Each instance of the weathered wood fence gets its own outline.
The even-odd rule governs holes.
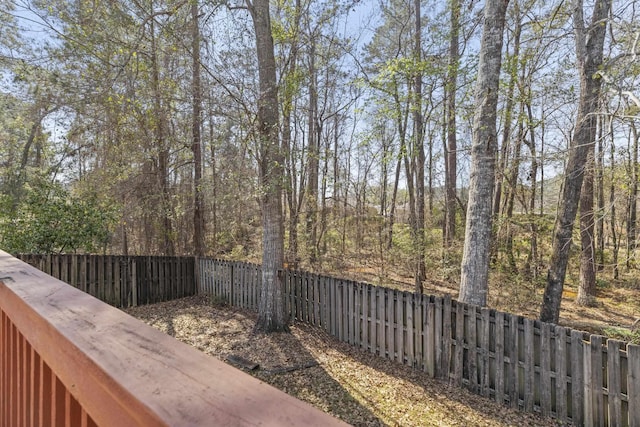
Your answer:
[[[78,426],[159,426],[342,426],[346,425],[329,415],[175,339],[76,289],[0,251],[0,427],[43,426],[57,427]]]
[[[286,306],[291,318],[321,327],[339,339],[384,358],[410,366],[508,405],[528,411],[541,413],[577,425],[618,426],[640,426],[640,347],[615,340],[488,309],[463,304],[449,298],[415,294],[347,280],[294,271],[284,270]],[[261,272],[260,265],[189,257],[175,257],[72,255],[20,255],[29,264],[114,306],[121,307],[165,301],[198,293],[207,293],[226,300],[232,305],[257,310]]]
[[[195,259],[191,257],[137,256],[84,255],[68,254],[54,255],[20,254],[18,258],[46,273],[75,287],[113,306],[122,308],[171,300],[196,294],[197,290],[195,275]]]
[[[536,412],[578,425],[597,426],[640,426],[640,346],[630,344],[485,308],[460,303],[450,298],[416,294],[345,280],[296,271],[284,270],[286,308],[292,318],[324,328],[327,332],[341,340],[387,359],[423,370],[430,376],[440,378],[507,405],[531,412]],[[260,266],[246,263],[199,259],[198,272],[199,292],[211,294],[224,299],[233,305],[256,310],[261,276]]]

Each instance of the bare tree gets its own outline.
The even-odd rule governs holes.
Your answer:
[[[285,314],[281,272],[284,260],[284,240],[282,202],[283,158],[280,145],[278,124],[279,120],[276,66],[269,8],[269,0],[247,0],[255,31],[257,56],[258,60],[259,90],[257,122],[259,146],[259,171],[260,175],[263,235],[262,279],[256,330],[264,332],[284,331],[288,329],[288,320]]]
[[[606,20],[610,7],[610,0],[597,0],[594,6],[591,22],[588,28],[585,28],[583,14],[583,0],[576,0],[573,19],[574,23],[577,62],[580,78],[580,96],[575,130],[570,146],[569,158],[565,170],[563,192],[554,232],[552,253],[540,315],[540,320],[557,324],[559,317],[561,300],[572,237],[572,233],[576,216],[588,153],[595,142],[596,122],[595,113],[597,109],[602,79],[597,75],[603,62],[603,49],[606,30]]]
[[[194,253],[198,256],[204,255],[205,246],[204,241],[204,220],[203,203],[202,180],[202,159],[201,136],[202,94],[200,71],[200,42],[198,1],[192,1],[191,7],[192,41],[192,100],[193,104],[192,131],[192,147],[194,170],[194,180],[193,184],[194,190],[193,235]]]
[[[495,179],[495,169],[497,145],[496,124],[499,78],[501,66],[504,24],[508,0],[486,0],[484,11],[484,23],[475,96],[476,100],[473,128],[472,156],[466,222],[466,233],[461,268],[460,301],[483,306],[486,305],[488,289],[488,277],[492,223],[492,204]]]

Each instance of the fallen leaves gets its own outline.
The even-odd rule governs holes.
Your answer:
[[[430,378],[422,372],[383,359],[338,341],[320,329],[301,323],[292,324],[291,333],[255,334],[252,329],[256,319],[255,313],[237,308],[212,304],[206,296],[196,296],[168,302],[127,309],[128,313],[163,331],[221,360],[236,356],[259,365],[250,374],[355,426],[553,426],[558,424],[553,420],[517,411],[462,389],[452,387]]]

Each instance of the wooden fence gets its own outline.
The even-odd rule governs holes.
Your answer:
[[[0,251],[0,427],[35,426],[63,427],[68,426],[205,426],[214,425],[237,426],[342,426],[346,424],[311,406],[181,342],[106,304]]]
[[[489,309],[464,304],[446,297],[419,295],[357,282],[296,271],[284,270],[284,281],[287,310],[292,318],[321,327],[337,338],[384,358],[410,366],[504,404],[530,412],[536,412],[578,425],[597,426],[640,426],[640,346],[627,343]],[[199,259],[198,272],[199,292],[211,294],[234,305],[256,310],[261,279],[260,266],[246,263]]]
[[[122,308],[171,300],[196,294],[197,290],[194,272],[195,261],[193,257],[135,256],[112,256],[63,254],[59,255],[21,254],[18,258],[46,273],[75,287],[113,306]]]

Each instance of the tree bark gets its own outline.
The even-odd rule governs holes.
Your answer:
[[[445,247],[449,247],[455,238],[456,229],[456,204],[457,152],[456,104],[457,81],[459,62],[459,26],[460,4],[459,0],[452,0],[450,5],[451,9],[451,36],[449,50],[449,69],[446,84],[446,131],[447,137],[445,151],[445,202],[444,237],[443,242]]]
[[[255,30],[259,78],[258,121],[259,160],[263,233],[262,282],[261,287],[257,321],[254,329],[264,332],[288,331],[288,320],[285,312],[283,290],[282,272],[284,256],[282,202],[283,158],[279,140],[278,120],[279,122],[276,67],[269,9],[269,0],[255,0],[252,4],[248,2]]]
[[[193,236],[194,252],[196,256],[203,256],[205,251],[204,232],[204,217],[202,183],[202,159],[201,136],[202,94],[200,71],[200,39],[198,11],[198,1],[192,1],[191,8],[192,30],[192,100],[193,104],[192,131],[192,151],[194,162],[194,191]]]
[[[593,208],[594,194],[594,153],[595,144],[590,144],[585,169],[580,199],[580,230],[581,246],[580,267],[579,286],[576,301],[578,305],[587,306],[591,305],[595,302],[596,284],[594,221],[595,217]]]
[[[628,271],[631,267],[631,261],[633,258],[633,253],[636,247],[637,233],[637,200],[638,190],[639,168],[638,157],[639,139],[637,130],[634,121],[629,121],[631,131],[630,138],[633,141],[629,150],[629,164],[630,178],[628,199],[627,220],[627,230],[626,267]]]
[[[421,38],[421,9],[420,4],[421,0],[414,0],[415,14],[415,35],[414,58],[416,66],[416,71],[414,79],[414,104],[413,108],[414,130],[414,135],[416,154],[416,206],[415,247],[416,252],[415,257],[415,276],[414,289],[417,294],[423,293],[423,284],[426,275],[425,266],[425,252],[426,248],[425,235],[425,160],[422,103],[422,78],[423,74],[420,70],[422,57],[421,54],[422,47]]]
[[[574,19],[577,59],[580,78],[580,96],[575,131],[570,145],[569,156],[565,172],[563,192],[554,232],[552,252],[540,316],[541,321],[557,323],[559,318],[562,295],[572,238],[572,232],[578,208],[578,203],[584,175],[584,169],[590,148],[595,141],[595,118],[602,79],[597,74],[602,64],[607,15],[610,8],[610,0],[597,0],[595,4],[588,36],[584,26],[582,0],[575,0]]]
[[[495,180],[495,169],[497,145],[496,124],[499,79],[502,55],[503,33],[508,0],[486,0],[484,11],[484,23],[475,96],[476,102],[473,130],[472,154],[469,189],[469,199],[467,208],[465,240],[461,268],[461,279],[459,300],[466,303],[485,306],[487,301],[492,221],[492,205]]]

